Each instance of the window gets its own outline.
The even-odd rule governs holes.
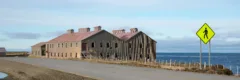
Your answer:
[[[117,42],[116,44],[115,42],[115,48],[119,47],[118,46]]]
[[[66,46],[67,49],[67,43],[65,44]]]
[[[77,59],[77,52],[75,56]]]
[[[57,54],[58,56],[59,58],[59,53]]]
[[[54,44],[52,44],[52,48],[54,48]]]
[[[140,42],[140,48],[142,48],[142,44]]]
[[[109,54],[107,54],[107,58],[109,58]]]
[[[65,57],[67,57],[67,53],[66,52]]]
[[[72,53],[70,53],[70,57],[72,57]]]
[[[70,47],[72,47],[72,43],[70,43]]]
[[[100,43],[100,47],[103,47],[102,42]]]
[[[100,53],[100,57],[103,57],[103,55],[104,54]]]
[[[58,47],[60,47],[60,44],[58,42]]]
[[[62,46],[63,48],[63,44],[62,42]]]
[[[148,53],[147,55],[147,59],[150,59],[150,57]]]
[[[129,60],[133,59],[131,58],[133,57],[129,56]]]
[[[142,54],[140,54],[140,60],[142,58]]]
[[[63,54],[62,52],[62,56],[63,58]]]
[[[128,47],[131,48],[131,43],[130,44],[129,42]]]
[[[91,45],[93,49],[95,45],[94,46],[94,42],[93,41]]]
[[[79,43],[76,43],[76,48],[78,44]]]
[[[108,49],[110,46],[110,44],[108,42],[106,46],[107,46]]]

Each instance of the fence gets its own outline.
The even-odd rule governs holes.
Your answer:
[[[200,64],[196,62],[187,62],[175,61],[177,60],[173,61],[172,59],[168,60],[159,60],[151,61],[148,59],[147,61],[146,59],[143,61],[136,61],[125,59],[127,60],[115,59],[97,59],[90,57],[92,58],[88,58],[92,61],[95,61],[105,63],[115,64],[128,65],[132,65],[145,66],[158,68],[162,68],[174,70],[182,70],[180,69],[187,70],[185,69],[194,70],[192,69],[196,70],[203,71],[209,70],[209,68],[213,68],[217,69],[222,68],[226,68],[231,69],[229,70],[233,71],[231,66],[229,67],[231,68],[226,67],[228,66],[215,65],[209,64],[211,65],[207,65],[207,62],[203,62],[203,64],[201,66],[202,69],[200,69]],[[237,68],[236,73],[233,75],[238,75],[239,77],[239,68],[240,67],[236,66]],[[214,72],[215,73],[216,69]]]
[[[182,67],[190,69],[190,68],[194,68],[201,69],[199,68],[208,69],[206,68],[214,66],[211,64],[212,65],[207,65],[206,61],[205,63],[204,61],[202,65],[201,66],[203,67],[200,67],[200,63],[194,62],[185,62],[175,61],[177,60],[173,61],[171,59],[169,60],[159,60],[156,62],[162,65],[162,66],[177,67]],[[234,72],[235,72],[234,75],[239,76],[240,76],[239,71],[239,66],[235,66],[236,71],[234,71],[233,66],[229,66],[229,67],[223,65],[223,68],[227,68]],[[221,66],[217,65],[216,65],[217,68]]]

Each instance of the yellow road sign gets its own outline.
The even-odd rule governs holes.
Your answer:
[[[196,34],[204,43],[205,44],[206,44],[214,37],[215,33],[211,28],[210,25],[209,27],[207,23],[203,23],[205,24],[196,32]]]

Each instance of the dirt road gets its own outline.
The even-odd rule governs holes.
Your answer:
[[[41,66],[49,68],[77,74],[82,75],[86,75],[95,78],[103,80],[240,80],[240,78],[235,77],[231,76],[222,76],[218,75],[204,74],[188,72],[180,72],[167,70],[159,69],[148,68],[136,67],[128,66],[116,65],[108,64],[92,63],[80,61],[62,60],[49,59],[33,58],[22,58],[18,57],[20,58],[0,58],[1,59],[7,60],[14,61]]]
[[[5,60],[0,59],[0,72],[4,72],[10,75],[9,76],[6,80],[95,80],[93,79],[92,79],[80,76],[73,74],[63,72],[49,69],[46,68],[38,67],[27,64],[20,63],[11,61]]]

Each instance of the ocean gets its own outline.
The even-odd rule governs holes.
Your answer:
[[[240,71],[240,53],[211,53],[211,64],[216,65],[214,64],[219,64],[224,65],[224,67],[230,68],[231,65],[231,69],[235,75],[237,72],[237,66],[239,66],[238,71],[239,73]],[[157,61],[161,60],[162,62],[162,60],[167,61],[165,60],[169,61],[171,59],[172,61],[183,62],[199,62],[199,53],[157,53]],[[202,65],[205,61],[207,65],[208,63],[208,53],[203,53],[202,56]]]

